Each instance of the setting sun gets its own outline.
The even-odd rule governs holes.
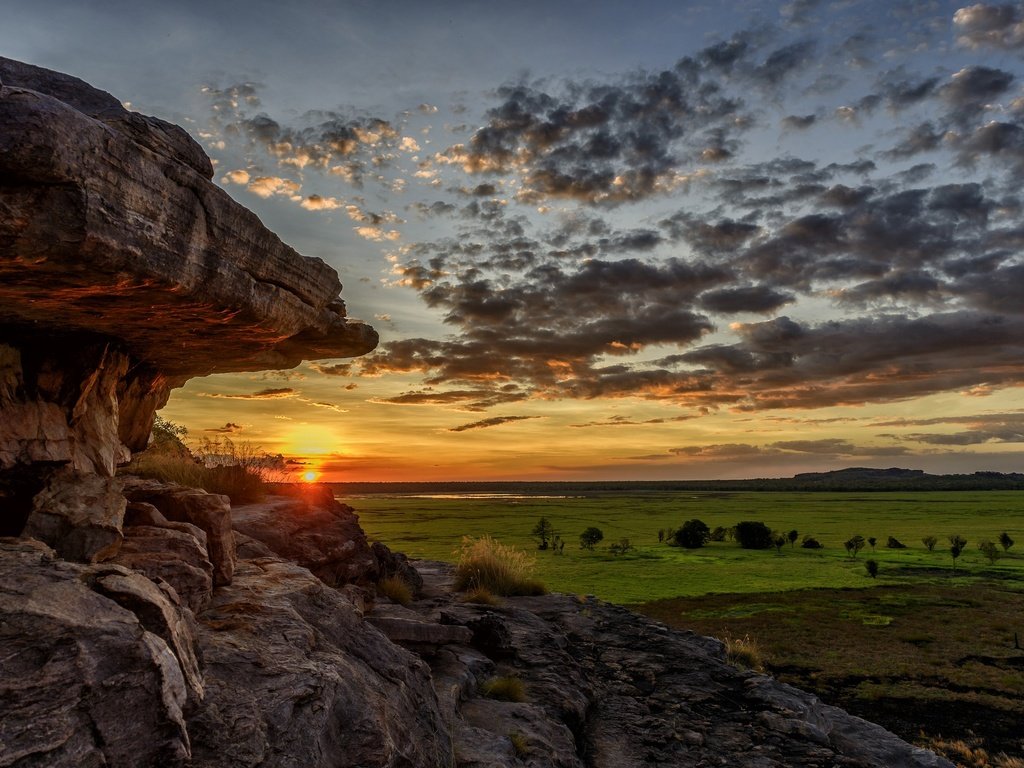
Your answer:
[[[318,473],[314,471],[307,471],[302,474],[303,481],[310,483],[315,482],[318,476]]]

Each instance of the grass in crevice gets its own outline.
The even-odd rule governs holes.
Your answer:
[[[484,588],[493,594],[506,596],[543,594],[547,591],[542,582],[533,577],[534,559],[520,550],[502,544],[486,534],[478,538],[463,537],[455,578],[455,590],[470,591]]]

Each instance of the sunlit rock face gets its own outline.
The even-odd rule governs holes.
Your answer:
[[[298,255],[211,181],[214,169],[200,147],[179,127],[125,110],[114,97],[67,75],[0,58],[0,501],[27,511],[29,500],[47,482],[41,475],[60,465],[105,477],[147,443],[155,410],[165,404],[170,390],[193,376],[218,372],[289,368],[303,360],[355,356],[373,350],[378,338],[372,327],[347,320],[337,273],[321,260]],[[17,524],[5,519],[1,533],[17,533]]]

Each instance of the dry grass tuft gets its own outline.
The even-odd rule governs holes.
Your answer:
[[[470,589],[466,592],[463,598],[463,602],[491,606],[496,606],[500,604],[501,600],[485,587],[478,587]]]
[[[764,673],[765,668],[762,654],[757,641],[746,634],[743,638],[737,638],[725,637],[723,641],[726,647],[726,658],[731,664]]]
[[[493,677],[481,685],[481,692],[485,697],[497,700],[521,703],[527,701],[525,686],[519,678],[512,676]]]
[[[520,732],[510,732],[508,737],[513,747],[516,757],[521,759],[527,757],[530,752],[526,739]]]
[[[500,544],[487,534],[479,538],[464,537],[459,552],[459,560],[455,576],[455,589],[461,591],[485,589],[496,595],[510,596],[547,594],[544,584],[532,576],[535,559],[514,548]]]
[[[381,580],[377,584],[377,591],[400,605],[407,606],[412,602],[413,596],[411,588],[401,577],[394,575]]]
[[[968,741],[961,739],[946,740],[940,737],[931,739],[925,746],[929,749],[956,763],[959,768],[1024,768],[1024,760],[1001,753],[993,757],[983,748],[979,744],[979,740],[975,739]]]

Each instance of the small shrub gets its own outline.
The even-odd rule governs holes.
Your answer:
[[[815,537],[808,535],[804,535],[802,542],[802,548],[815,549],[820,549],[824,547]]]
[[[743,638],[734,638],[726,637],[724,640],[727,660],[734,665],[751,669],[760,672],[764,672],[764,660],[757,641],[746,634]]]
[[[996,561],[1000,556],[999,550],[996,544],[988,540],[984,540],[979,544],[979,548],[985,557],[989,560],[990,564],[994,565]]]
[[[893,536],[889,536],[887,539],[886,547],[890,549],[903,549],[907,546],[901,542]]]
[[[867,539],[868,543],[872,550],[874,552],[877,542],[877,538],[872,536]]]
[[[721,542],[726,540],[729,532],[725,527],[717,526],[711,531],[709,540],[715,542]]]
[[[481,685],[481,692],[485,697],[497,700],[512,702],[525,702],[527,698],[524,684],[518,677],[510,676],[493,677]]]
[[[585,529],[580,535],[579,539],[581,548],[589,550],[593,550],[596,544],[603,540],[604,536],[602,531],[596,527],[592,526]],[[663,537],[663,530],[658,533]]]
[[[787,536],[788,540],[791,545],[792,549],[795,545],[795,543],[799,537],[799,533],[797,529],[793,529],[788,532]]]
[[[844,543],[844,547],[850,556],[855,558],[859,551],[863,549],[865,545],[865,540],[863,536],[855,535],[845,542]]]
[[[1014,540],[1013,540],[1006,531],[1002,532],[998,538],[1000,544],[1006,553],[1014,544]]]
[[[526,739],[520,732],[511,732],[508,736],[514,750],[516,757],[521,759],[527,757],[530,752]]]
[[[412,603],[413,597],[411,588],[401,577],[394,575],[381,580],[377,584],[377,591],[400,605],[407,606]]]
[[[735,539],[743,549],[770,549],[773,545],[772,531],[764,522],[745,521],[738,523],[735,527]]]
[[[629,539],[625,537],[622,537],[619,542],[609,545],[609,552],[614,555],[625,554],[633,549],[633,547]]]
[[[537,595],[546,593],[545,586],[531,575],[536,561],[518,549],[500,544],[487,534],[479,538],[464,537],[459,552],[459,559],[455,575],[455,590],[465,591],[484,587],[494,594],[507,596],[518,595]]]
[[[673,539],[675,544],[685,548],[694,549],[702,547],[710,539],[710,530],[704,522],[698,519],[693,519],[684,523],[680,528],[676,530]]]
[[[781,554],[782,549],[787,540],[786,535],[780,533],[778,534],[773,534],[772,542],[775,547],[777,551],[777,554]]]
[[[877,561],[873,559],[870,559],[865,562],[865,567],[868,574],[872,579],[876,578],[879,570],[879,566]]]
[[[938,542],[937,537],[930,535],[922,538],[922,542],[925,546],[928,551],[930,552],[934,551],[934,548]]]

